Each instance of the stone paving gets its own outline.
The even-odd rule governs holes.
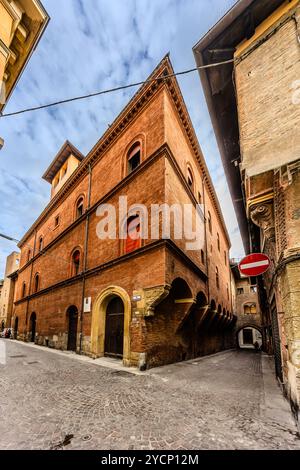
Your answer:
[[[55,353],[44,348],[33,347],[19,342],[4,340],[6,345],[7,353],[7,364],[0,366],[0,449],[165,449],[300,449],[300,441],[286,401],[282,398],[280,390],[271,374],[270,360],[259,353],[231,351],[208,357],[154,369],[143,374],[136,375],[123,370],[111,369],[89,362],[80,361],[74,356]],[[264,380],[266,374],[269,380]]]

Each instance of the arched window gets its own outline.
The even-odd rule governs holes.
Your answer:
[[[189,186],[192,191],[193,191],[194,187],[194,180],[192,171],[188,166],[187,173],[187,181]]]
[[[76,219],[77,219],[83,215],[84,205],[84,198],[82,197],[77,201],[76,208]]]
[[[26,294],[26,284],[27,283],[23,282],[22,287],[22,293],[21,297],[24,298]]]
[[[72,256],[72,275],[75,276],[79,274],[80,266],[80,252],[79,250],[75,250]]]
[[[218,289],[220,287],[219,280],[219,271],[217,266],[216,269],[216,285]]]
[[[219,233],[217,233],[217,243],[218,251],[220,251],[220,240]]]
[[[40,285],[40,279],[39,274],[36,274],[34,280],[34,293],[38,292]]]
[[[201,248],[201,263],[204,264],[205,262],[205,257],[204,252]]]
[[[39,251],[40,253],[43,249],[43,239],[42,235],[39,239],[39,245],[38,243]]]
[[[212,225],[211,214],[209,210],[208,213],[208,227],[211,234],[212,232]]]
[[[202,197],[200,192],[198,192],[198,204],[202,204]]]
[[[29,249],[27,255],[27,261],[28,263],[31,258],[31,249]]]
[[[141,246],[140,227],[140,216],[136,215],[131,217],[127,220],[127,234],[125,242],[125,253],[129,253],[137,249]]]
[[[136,142],[130,149],[127,155],[128,175],[132,172],[140,165],[141,161],[141,147],[140,142]]]

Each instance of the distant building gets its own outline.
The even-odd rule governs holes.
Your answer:
[[[232,309],[229,255],[230,242],[216,194],[183,99],[176,78],[165,80],[163,76],[173,74],[173,69],[167,55],[152,74],[150,80],[141,87],[102,137],[85,158],[69,141],[65,143],[43,176],[51,185],[51,201],[20,242],[21,258],[16,289],[13,326],[18,325],[18,338],[54,348],[71,350],[97,358],[105,355],[122,358],[123,364],[147,368],[215,352],[231,347],[235,320]],[[188,249],[186,233],[180,238],[174,237],[174,219],[169,237],[162,238],[162,219],[157,221],[158,237],[140,238],[143,224],[140,209],[136,208],[129,214],[117,214],[117,223],[124,231],[124,238],[99,239],[97,228],[101,219],[97,212],[100,204],[110,204],[118,209],[121,196],[128,196],[128,206],[141,203],[148,209],[149,223],[153,221],[150,209],[152,204],[187,205],[193,209],[192,220],[199,202],[201,206],[201,245],[194,250]],[[138,234],[135,240],[131,237],[132,233]]]
[[[283,1],[279,0],[240,0],[194,47],[195,58],[198,66],[210,63],[234,60],[233,63],[199,71],[236,211],[246,251],[267,253],[271,261],[271,267],[264,276],[258,278],[260,304],[262,312],[264,342],[273,348],[277,377],[290,401],[295,417],[299,417],[300,401],[300,154],[300,40],[300,0]]]
[[[10,96],[40,39],[49,21],[49,17],[42,4],[39,0],[0,0],[0,112],[3,110]]]
[[[13,273],[17,271],[19,267],[20,257],[20,252],[12,252],[7,258],[5,271],[5,275],[2,286],[1,290],[0,303],[0,329],[4,327],[10,327],[10,320],[12,312],[14,293],[14,284],[9,276]]]
[[[240,348],[254,348],[255,343],[256,341],[261,348],[263,343],[262,332],[262,325],[260,307],[258,296],[258,288],[256,284],[256,278],[249,278],[241,275],[238,266],[235,262],[231,262],[231,267],[235,282],[235,306],[234,311],[237,317],[237,321],[235,326],[236,336],[236,345]],[[266,350],[267,345],[264,345]]]

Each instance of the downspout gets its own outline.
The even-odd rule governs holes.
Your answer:
[[[84,250],[83,267],[82,290],[82,297],[80,317],[80,335],[79,354],[83,353],[82,352],[83,325],[84,304],[85,292],[85,285],[87,266],[88,239],[89,224],[90,216],[89,212],[91,200],[91,183],[92,171],[91,166],[89,163],[88,172],[89,173],[88,192],[87,211],[85,229]]]
[[[26,308],[25,327],[25,337],[27,340],[27,325],[28,321],[29,303],[30,301],[28,297],[27,302]],[[31,294],[31,290],[32,280],[33,269],[34,261],[32,261],[31,266],[29,283],[28,292],[28,296]],[[33,256],[35,256],[36,244],[37,230],[35,229],[34,233],[35,233],[34,237]]]
[[[207,280],[208,280],[207,285],[208,303],[209,305],[210,299],[210,292],[209,281],[210,283],[209,276],[208,258],[208,254],[207,235],[207,219],[206,215],[205,196],[205,190],[204,181],[206,177],[207,176],[203,175],[202,180],[203,201],[204,213],[204,228],[205,228],[204,232],[205,240],[206,260]]]

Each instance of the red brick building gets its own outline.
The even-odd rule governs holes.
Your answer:
[[[55,348],[74,350],[98,358],[105,354],[122,357],[125,365],[138,365],[143,368],[186,359],[218,351],[231,345],[233,323],[229,258],[230,242],[215,192],[191,122],[176,79],[172,77],[145,83],[85,158],[67,141],[43,176],[52,184],[51,201],[20,242],[21,258],[16,291],[13,323],[18,325],[18,338]],[[192,251],[187,249],[186,237],[177,240],[171,230],[170,239],[163,239],[161,234],[155,239],[99,239],[97,233],[99,221],[98,204],[111,204],[118,207],[119,196],[128,196],[128,205],[143,204],[148,208],[153,204],[189,204],[196,208],[197,203],[203,204],[204,224],[202,246]],[[166,56],[149,78],[154,79],[174,73],[170,61]],[[138,211],[125,220],[116,221],[128,231],[141,229]]]

